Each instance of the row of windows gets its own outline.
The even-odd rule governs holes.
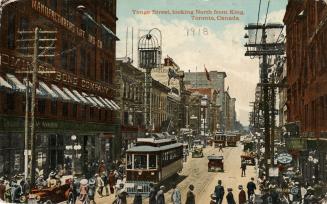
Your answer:
[[[94,47],[84,45],[84,42],[74,40],[76,37],[70,34],[64,34],[60,35],[56,35],[61,39],[57,41],[55,50],[48,51],[46,54],[55,54],[57,57],[51,57],[41,58],[43,61],[62,68],[75,74],[80,74],[87,77],[87,78],[100,80],[108,83],[112,83],[113,64],[108,59],[108,54],[104,55],[97,66],[99,70],[99,76],[97,79],[96,69],[91,65],[95,65],[95,54]],[[32,47],[31,43],[25,42],[19,43],[15,41],[25,37],[17,33],[17,30],[24,31],[31,29],[33,26],[31,21],[26,17],[21,17],[14,12],[8,10],[6,40],[6,47],[9,49],[13,49],[23,47]],[[106,32],[103,28],[101,33],[103,44],[103,48],[111,53],[115,53],[114,38]],[[90,22],[90,19],[83,17],[81,20],[81,28],[87,31],[87,33],[96,34],[96,27],[94,22]],[[38,46],[49,47],[49,42],[40,42]],[[32,50],[23,49],[25,50],[18,50],[24,54],[31,54]],[[61,46],[60,48],[58,43],[60,41]],[[72,12],[67,12],[71,14]]]
[[[171,164],[173,162],[178,160],[182,158],[183,154],[183,152],[182,148],[177,148],[179,149],[174,149],[167,152],[164,152],[162,155],[162,166],[165,166]]]
[[[309,131],[313,131],[317,128],[326,128],[327,120],[327,95],[318,98],[310,103],[305,105],[304,112],[304,122],[305,120],[304,126],[305,130]]]
[[[142,95],[143,97],[142,87],[140,87],[136,84],[131,84],[127,82],[124,82],[124,91],[123,95],[125,99],[130,99],[135,101],[136,102],[142,102],[143,98]]]

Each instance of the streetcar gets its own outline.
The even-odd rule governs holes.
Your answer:
[[[220,143],[224,148],[226,145],[226,135],[222,132],[216,132],[214,135],[214,139],[213,143],[214,141],[214,146],[215,148],[219,147]]]
[[[238,138],[236,134],[228,134],[226,138],[227,144],[227,146],[232,147],[236,147],[237,145]]]
[[[165,180],[175,175],[182,170],[183,166],[183,144],[178,142],[173,139],[162,139],[156,140],[152,138],[138,138],[135,146],[130,148],[126,152],[126,189],[129,194],[135,194],[139,190],[143,194],[148,194],[150,190],[149,184],[152,183],[156,185],[160,184]]]

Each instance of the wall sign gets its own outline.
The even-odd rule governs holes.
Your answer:
[[[83,78],[77,76],[73,74],[57,69],[55,69],[52,65],[48,64],[40,64],[38,68],[39,71],[51,71],[55,70],[57,72],[54,74],[38,74],[42,77],[47,79],[51,79],[60,83],[63,83],[67,85],[76,87],[81,88],[87,91],[92,92],[108,95],[111,88],[101,83],[96,82]],[[20,57],[14,53],[8,50],[0,49],[0,66],[6,66],[13,69],[17,70],[21,70],[23,71],[31,69],[31,59]]]
[[[98,47],[98,48],[102,48],[102,41],[98,40],[96,40],[95,36],[89,34],[85,32],[85,31],[78,27],[67,19],[62,16],[37,0],[32,0],[32,9],[33,9],[37,12],[48,18],[52,21],[58,24],[71,32],[79,37],[80,37],[86,40],[90,43]]]

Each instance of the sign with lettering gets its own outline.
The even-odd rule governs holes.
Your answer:
[[[116,131],[119,126],[120,125],[113,124],[111,125],[99,123],[78,122],[74,121],[74,122],[69,121],[57,120],[52,120],[46,119],[42,118],[44,119],[36,119],[36,126],[37,132],[41,132],[64,131],[73,131],[77,133],[81,132],[86,133],[91,132],[89,133],[101,132],[105,132],[109,133],[112,132],[112,134]],[[24,131],[24,118],[20,117],[2,116],[0,119],[0,131]]]
[[[305,139],[299,138],[287,138],[286,143],[286,145],[287,149],[292,150],[306,150],[307,148],[307,143]]]
[[[95,92],[106,95],[110,93],[111,88],[102,83],[96,82],[83,78],[77,76],[73,74],[66,72],[62,70],[56,69],[50,64],[39,64],[38,71],[51,71],[55,70],[57,72],[54,74],[47,74],[49,73],[39,74],[43,78],[49,79],[65,84],[69,86],[77,87],[86,91]],[[32,65],[31,59],[18,56],[14,53],[7,50],[1,49],[0,52],[0,67],[5,66],[12,69],[22,71],[31,70],[31,63]]]
[[[98,48],[102,48],[102,41],[100,40],[96,40],[95,36],[92,35],[87,33],[82,29],[78,27],[67,19],[55,11],[51,9],[39,1],[37,0],[32,0],[32,9],[33,9],[44,16],[48,18],[52,21],[58,24],[71,32],[79,37],[80,37],[86,40],[90,43],[98,47]]]

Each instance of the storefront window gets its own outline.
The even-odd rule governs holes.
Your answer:
[[[51,101],[51,114],[53,115],[57,115],[57,101]]]
[[[147,167],[147,156],[145,155],[134,155],[134,169],[146,169]]]
[[[7,100],[6,99],[7,106],[7,110],[14,110],[15,108],[15,99],[14,94],[7,94],[7,98],[6,96]]]
[[[0,156],[0,174],[3,174],[4,168],[4,158],[1,154]]]
[[[37,159],[37,165],[39,169],[40,167],[40,170],[43,166],[44,164],[45,166],[46,160],[46,154],[42,152],[38,152]]]
[[[62,111],[62,115],[66,117],[68,116],[68,103],[63,103],[63,105],[62,109],[63,107]]]

